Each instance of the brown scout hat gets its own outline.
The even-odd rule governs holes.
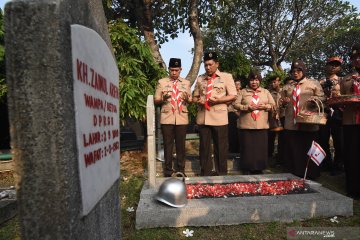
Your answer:
[[[306,75],[306,70],[307,70],[305,65],[303,61],[301,60],[295,60],[294,62],[293,60],[291,67],[291,71],[295,68],[301,69],[300,70],[304,73],[302,74]]]

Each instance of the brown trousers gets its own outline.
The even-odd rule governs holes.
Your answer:
[[[214,156],[215,170],[217,175],[227,175],[227,165],[228,143],[228,125],[219,126],[199,125],[200,145],[200,156],[201,176],[207,176],[212,175],[213,164],[211,156],[211,139],[213,140]]]
[[[229,112],[228,115],[229,124],[228,125],[228,138],[229,152],[232,153],[239,153],[239,141],[237,127],[237,121],[238,117],[235,112]]]
[[[289,172],[299,177],[304,177],[305,170],[309,157],[307,154],[312,144],[312,141],[317,141],[317,132],[307,131],[284,130],[284,155],[286,158],[286,165]],[[320,168],[310,159],[309,163],[307,175],[307,179],[317,179],[320,175]]]
[[[176,172],[180,172],[184,173],[185,167],[185,144],[187,125],[162,124],[161,127],[163,136],[164,148],[165,167],[164,172],[164,176],[169,177],[173,172],[172,162],[173,158],[173,151],[174,141],[175,139],[176,155],[176,160],[174,166]]]

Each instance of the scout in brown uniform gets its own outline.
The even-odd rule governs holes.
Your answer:
[[[342,160],[342,150],[343,146],[342,139],[342,113],[338,107],[326,107],[325,110],[327,114],[327,121],[326,125],[319,125],[319,143],[325,151],[327,156],[322,163],[322,168],[329,168],[332,170],[332,174],[335,174],[335,170],[341,170]],[[322,86],[327,99],[332,97],[332,92],[336,91],[340,91],[339,82],[341,78],[337,75],[341,70],[342,59],[338,57],[332,57],[328,59],[325,66],[326,78],[319,81]],[[330,135],[332,136],[335,153],[333,161],[332,162],[331,156],[329,140],[330,140]]]
[[[285,131],[280,131],[279,135],[278,144],[278,159],[277,164],[284,166],[285,164],[286,158],[284,149],[286,149],[287,145],[287,144],[284,137],[285,135]],[[281,126],[284,128],[285,124],[285,114],[286,104],[282,104],[282,98],[280,98],[278,103],[279,107],[279,113]],[[288,89],[293,89],[294,80],[291,79],[291,76],[289,76],[284,79],[284,84],[280,92],[281,97],[283,96],[284,90],[285,89],[290,90]]]
[[[237,128],[237,123],[240,112],[236,109],[234,107],[234,101],[233,103],[228,105],[228,122],[229,120],[228,127],[228,134],[229,152],[232,153],[239,153],[239,142]],[[239,93],[241,89],[241,82],[240,78],[235,80],[235,85],[237,93]]]
[[[181,60],[176,58],[170,58],[169,67],[170,76],[159,80],[157,86],[154,98],[154,103],[161,106],[161,115],[160,120],[164,143],[164,153],[165,163],[164,176],[167,177],[171,176],[173,172],[172,163],[174,139],[176,146],[176,160],[175,171],[184,173],[185,163],[185,145],[186,131],[188,123],[188,115],[187,104],[191,102],[190,82],[187,80],[180,77],[181,69]]]
[[[218,71],[219,63],[215,52],[204,53],[204,62],[206,73],[197,78],[197,84],[193,94],[194,96],[193,100],[198,103],[198,109],[196,122],[199,126],[200,144],[200,155],[201,175],[203,176],[216,174],[217,175],[227,175],[227,169],[228,135],[228,124],[227,105],[236,99],[236,88],[231,74]],[[215,169],[216,173],[212,173],[213,164],[211,157],[211,138],[213,141]]]
[[[343,125],[344,147],[344,166],[346,177],[346,186],[348,195],[356,199],[360,199],[360,173],[359,175],[360,167],[359,155],[360,143],[360,105],[354,105],[352,106],[348,105],[344,107],[343,116]],[[343,78],[340,82],[340,89],[341,95],[360,95],[360,44],[356,44],[352,47],[352,51],[350,57],[351,63],[354,69],[354,71]]]
[[[268,118],[268,112],[272,110],[275,105],[274,99],[273,98],[268,90],[260,87],[260,82],[262,79],[260,74],[256,72],[250,72],[248,79],[248,86],[239,93],[235,102],[235,108],[240,110],[239,124],[240,128],[240,142],[241,148],[240,158],[241,156],[240,166],[244,173],[260,174],[267,167],[268,151],[268,131],[269,127]]]
[[[319,81],[306,78],[306,69],[305,65],[302,61],[298,60],[292,63],[291,70],[292,79],[294,80],[293,84],[285,86],[281,94],[282,96],[280,102],[286,106],[285,112],[284,141],[286,142],[286,146],[284,149],[284,156],[286,156],[286,164],[290,172],[300,177],[304,176],[306,164],[308,158],[307,153],[311,146],[313,140],[316,140],[317,136],[318,126],[309,124],[301,124],[294,121],[300,110],[307,101],[312,98],[317,98],[324,101],[324,93]],[[310,161],[307,176],[311,179],[319,177],[320,173],[319,167],[312,161]]]
[[[280,120],[280,109],[278,105],[279,100],[281,97],[280,77],[274,76],[269,79],[269,91],[273,98],[275,102],[275,106],[269,114],[269,127],[270,129],[268,137],[268,154],[269,158],[272,158],[274,153],[275,144],[275,140],[277,134],[281,129],[282,131],[282,126]],[[278,138],[278,147],[280,143]]]

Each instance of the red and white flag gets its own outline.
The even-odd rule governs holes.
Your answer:
[[[307,154],[315,163],[318,167],[320,165],[323,160],[326,156],[326,154],[324,150],[323,150],[319,144],[314,141],[313,141],[310,149]]]

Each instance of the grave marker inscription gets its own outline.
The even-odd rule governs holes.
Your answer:
[[[98,34],[93,30],[80,25],[72,25],[71,29],[74,94],[76,132],[81,191],[83,208],[81,213],[84,215],[88,214],[94,206],[119,177],[120,169],[119,111],[119,94],[118,83],[119,75],[116,63],[109,49],[106,44]]]

